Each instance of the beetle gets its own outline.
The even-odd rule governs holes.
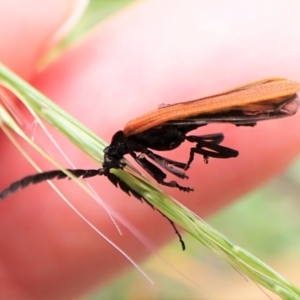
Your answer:
[[[187,178],[185,172],[190,166],[196,153],[202,155],[207,163],[209,158],[232,158],[238,156],[238,151],[221,145],[224,138],[222,133],[203,135],[188,135],[188,133],[200,127],[216,122],[230,123],[240,126],[254,126],[257,121],[273,119],[294,115],[298,109],[297,93],[300,89],[300,83],[281,78],[271,78],[261,80],[221,93],[191,101],[162,106],[157,109],[128,122],[122,130],[116,132],[113,136],[110,144],[104,150],[104,160],[101,168],[88,170],[78,169],[66,169],[75,177],[87,178],[104,175],[116,186],[121,188],[125,192],[134,196],[140,200],[146,200],[117,176],[110,172],[111,169],[123,169],[126,165],[122,159],[128,154],[152,177],[160,184],[170,187],[177,188],[182,191],[189,192],[194,189],[179,185],[176,180],[166,181],[166,171],[182,179]],[[55,170],[27,176],[13,183],[0,193],[0,199],[4,199],[8,194],[32,184],[40,183],[47,180],[68,178],[63,170]],[[190,149],[189,160],[185,163],[172,160],[151,151],[162,151],[173,150],[179,147],[184,141],[197,144]],[[184,250],[184,244],[173,222],[165,216],[171,223],[181,242]]]

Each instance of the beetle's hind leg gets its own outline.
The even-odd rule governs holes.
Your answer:
[[[196,146],[190,149],[190,156],[187,164],[185,170],[189,168],[194,158],[195,153],[203,155],[205,162],[207,163],[209,157],[220,158],[230,158],[238,156],[238,151],[230,148],[219,145],[223,140],[224,138],[223,134],[211,134],[213,135],[197,136],[186,136],[186,140],[190,142],[197,143]]]
[[[182,191],[188,192],[193,191],[193,189],[189,187],[184,187],[180,185],[175,181],[168,181],[170,182],[165,181],[166,175],[164,172],[152,163],[146,159],[147,158],[143,155],[137,157],[135,153],[131,153],[132,156],[139,165],[146,171],[160,184],[174,188],[177,188]]]
[[[220,144],[224,139],[224,135],[221,133],[215,133],[217,134],[212,134],[197,136],[191,136],[193,137],[201,139],[203,141],[210,142],[216,144]],[[186,136],[187,139],[190,136]]]

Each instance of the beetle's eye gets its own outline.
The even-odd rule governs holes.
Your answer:
[[[107,154],[105,155],[109,154],[109,149],[110,151],[109,147],[105,147],[107,148],[104,148],[103,152],[105,153],[103,154]]]

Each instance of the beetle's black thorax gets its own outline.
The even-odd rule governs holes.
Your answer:
[[[140,133],[127,137],[132,141],[133,141],[137,144],[143,145],[143,147],[155,150],[162,151],[172,150],[178,147],[183,143],[185,139],[186,133],[197,128],[199,126],[191,125],[193,126],[188,125],[184,125],[180,126],[176,125],[163,125],[163,126],[152,128]]]

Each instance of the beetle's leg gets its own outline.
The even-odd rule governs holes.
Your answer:
[[[211,142],[215,144],[220,144],[224,139],[224,135],[221,133],[218,133],[214,134],[210,134],[206,135],[196,136],[196,137],[202,138],[200,139],[208,142]]]
[[[158,155],[148,150],[145,153],[148,157],[165,169],[174,175],[180,178],[184,179],[188,179],[188,175],[187,177],[184,172],[178,170],[172,167],[172,165],[179,167],[183,169],[185,168],[186,164],[168,159]]]
[[[185,168],[186,164],[184,163],[169,159],[152,152],[153,151],[151,151],[147,149],[146,150],[144,153],[152,159],[157,162],[160,161],[166,164],[167,164],[183,169]]]
[[[196,147],[191,148],[190,151],[190,156],[188,162],[186,166],[186,170],[189,168],[194,158],[194,154],[197,153],[203,155],[204,157],[205,162],[208,162],[208,158],[210,157],[219,158],[228,158],[237,157],[239,152],[235,150],[230,148],[219,145],[217,142],[213,141],[207,141],[207,136],[201,137],[203,136],[186,136],[186,140],[190,142],[197,142]],[[215,139],[218,141],[220,140]]]
[[[132,156],[139,165],[146,171],[160,184],[171,187],[176,188],[177,188],[182,191],[189,192],[194,190],[192,188],[180,186],[176,181],[172,181],[168,182],[165,181],[166,175],[165,173],[152,163],[148,161],[145,157],[141,156],[137,157],[135,153],[131,153]]]

